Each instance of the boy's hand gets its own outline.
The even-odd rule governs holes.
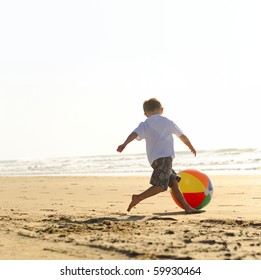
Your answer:
[[[193,146],[190,148],[191,152],[195,155],[193,156],[196,156],[196,151]]]
[[[122,152],[129,143],[135,139],[138,135],[136,132],[132,132],[127,138],[124,143],[119,146],[118,146],[117,150],[118,152]]]
[[[196,151],[192,145],[189,139],[183,134],[179,137],[182,142],[186,145],[187,145],[190,150],[194,155],[195,157],[196,155]]]
[[[121,153],[124,149],[126,146],[127,145],[122,144],[118,146],[117,151]]]

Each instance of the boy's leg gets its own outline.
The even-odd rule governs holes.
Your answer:
[[[174,195],[179,202],[183,207],[186,213],[189,214],[201,212],[200,210],[195,209],[190,206],[189,205],[186,201],[179,187],[178,182],[176,179],[172,179],[171,184],[170,186]]]
[[[143,192],[137,195],[134,194],[132,197],[132,200],[127,210],[128,212],[135,206],[140,202],[145,199],[149,197],[153,196],[159,193],[164,191],[165,190],[161,187],[157,186],[152,186]]]

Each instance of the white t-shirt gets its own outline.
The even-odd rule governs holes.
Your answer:
[[[159,114],[154,114],[146,119],[145,121],[140,123],[138,127],[134,130],[138,135],[137,140],[146,139],[146,148],[148,160],[151,165],[155,159],[163,157],[170,157],[168,156],[175,157],[174,149],[174,145],[173,134],[180,138],[183,133],[179,127],[172,121],[167,118],[162,116]]]

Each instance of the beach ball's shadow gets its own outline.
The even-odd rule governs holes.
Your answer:
[[[153,213],[153,215],[162,216],[171,216],[186,215],[186,216],[189,215],[201,214],[207,211],[203,210],[199,210],[199,212],[197,212],[189,214],[185,213],[185,211],[171,212],[157,213]]]

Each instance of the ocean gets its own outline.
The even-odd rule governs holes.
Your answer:
[[[6,160],[0,161],[0,176],[125,176],[150,176],[152,169],[149,164],[145,153],[135,154],[117,154],[111,155],[84,156],[80,157],[68,157],[24,160]],[[190,168],[201,170],[207,174],[261,174],[261,149],[255,149],[250,148],[246,149],[228,149],[206,150],[198,151],[196,158],[188,151],[177,151],[176,156],[173,162],[173,167],[176,172]]]

